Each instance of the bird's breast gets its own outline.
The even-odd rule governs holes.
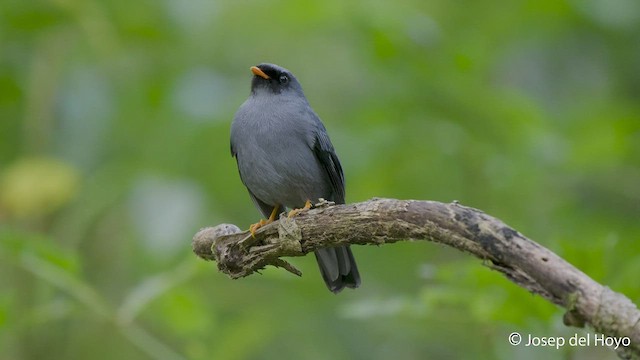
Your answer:
[[[291,208],[296,207],[302,207],[307,199],[314,201],[321,197],[327,197],[331,191],[327,183],[326,176],[311,147],[311,128],[306,127],[304,122],[298,122],[283,118],[288,114],[252,114],[251,118],[240,118],[244,123],[234,121],[232,128],[232,136],[236,153],[240,174],[244,183],[251,192],[262,201],[271,205],[280,204]]]

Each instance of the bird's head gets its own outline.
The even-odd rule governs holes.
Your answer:
[[[274,64],[264,63],[252,67],[250,69],[254,75],[252,79],[251,88],[251,93],[255,95],[263,93],[274,94],[282,94],[289,93],[300,96],[304,96],[301,86],[293,74],[286,69]]]

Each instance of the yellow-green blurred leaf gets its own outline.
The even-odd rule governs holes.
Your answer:
[[[0,204],[9,214],[19,218],[35,217],[49,214],[64,205],[71,200],[78,190],[80,176],[74,167],[60,160],[48,157],[30,157],[20,159],[8,166],[0,176]]]

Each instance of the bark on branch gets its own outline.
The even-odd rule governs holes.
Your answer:
[[[383,244],[406,240],[425,240],[444,244],[474,255],[518,285],[566,309],[564,319],[565,325],[581,327],[587,325],[607,336],[629,338],[630,346],[616,349],[621,358],[640,358],[640,311],[628,298],[598,283],[551,251],[524,236],[501,221],[478,210],[460,205],[456,202],[448,204],[430,201],[383,199],[374,199],[365,202],[333,206],[326,202],[291,219],[285,217],[258,230],[255,238],[233,225],[224,224],[203,229],[193,237],[193,250],[200,258],[217,261],[219,270],[235,279],[247,276],[269,265],[281,267],[297,275],[302,273],[281,257],[301,256],[320,248],[349,244]]]

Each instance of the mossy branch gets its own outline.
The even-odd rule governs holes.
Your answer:
[[[630,345],[616,350],[621,358],[640,358],[640,311],[628,298],[598,283],[551,251],[524,236],[501,221],[478,210],[463,206],[456,202],[448,204],[431,201],[384,199],[373,199],[365,202],[333,206],[325,201],[291,219],[285,217],[258,230],[255,238],[233,225],[224,224],[203,229],[193,237],[193,250],[200,258],[217,261],[219,270],[235,279],[249,275],[269,265],[283,268],[297,275],[302,273],[281,257],[301,256],[320,248],[349,244],[356,245],[374,244],[379,245],[407,240],[424,240],[444,244],[474,255],[518,285],[566,309],[564,319],[565,325],[581,327],[589,325],[596,331],[612,337],[629,339]]]

